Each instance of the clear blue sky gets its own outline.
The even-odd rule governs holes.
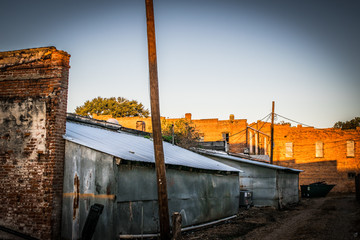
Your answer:
[[[251,122],[261,118],[271,112],[271,101],[276,101],[276,112],[286,117],[317,127],[330,127],[337,121],[349,120],[360,114],[360,1],[326,0],[322,1],[214,0],[154,0],[161,115],[167,117],[180,117],[191,111],[193,118],[211,118],[228,119],[229,114],[235,114],[235,118],[244,118]],[[71,54],[68,111],[72,112],[86,100],[99,96],[106,97],[119,96],[140,101],[150,110],[149,95],[145,6],[144,0],[82,1],[26,1],[2,0],[0,10],[0,51],[47,46],[54,46]]]

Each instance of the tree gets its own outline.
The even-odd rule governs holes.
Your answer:
[[[344,122],[340,121],[336,122],[333,127],[336,128],[341,128],[342,130],[351,129],[355,129],[360,126],[360,117],[355,117],[355,118],[349,121]]]
[[[191,122],[185,119],[180,119],[174,122],[175,121],[168,121],[165,119],[163,119],[162,124],[162,128],[163,140],[168,142],[172,142],[172,128],[174,128],[174,136],[175,144],[184,148],[188,148],[197,146],[197,143],[199,139],[199,135],[195,128],[196,127],[191,126]]]
[[[135,100],[130,101],[125,98],[121,97],[115,98],[116,97],[106,98],[98,97],[91,100],[91,101],[87,100],[82,106],[76,107],[75,112],[76,114],[84,116],[91,116],[92,114],[105,115],[110,115],[115,118],[116,117],[149,117],[149,110],[145,109],[143,105]]]

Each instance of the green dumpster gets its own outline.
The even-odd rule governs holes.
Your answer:
[[[307,185],[301,185],[301,197],[307,198],[324,197],[330,192],[335,185],[331,184],[327,184],[324,182],[318,182]]]

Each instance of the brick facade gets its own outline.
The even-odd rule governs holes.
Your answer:
[[[331,128],[325,129],[317,129],[310,127],[301,127],[303,126],[291,127],[288,125],[276,125],[275,130],[274,143],[275,141],[274,154],[275,164],[301,169],[305,171],[300,176],[300,184],[307,184],[319,181],[325,181],[330,184],[336,184],[332,192],[355,192],[354,178],[356,173],[360,173],[360,128],[352,130],[344,130]],[[353,142],[353,154],[348,153],[348,142]]]
[[[6,52],[0,52],[0,187],[1,191],[0,198],[0,225],[40,239],[60,239],[62,189],[63,181],[64,141],[62,137],[65,132],[69,63],[70,55],[53,47],[47,47]],[[13,239],[13,236],[7,235],[0,232],[0,239]]]

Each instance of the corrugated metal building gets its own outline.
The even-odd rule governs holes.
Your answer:
[[[240,188],[243,190],[248,190],[253,191],[253,201],[255,206],[271,206],[281,208],[285,205],[289,204],[298,203],[299,199],[299,174],[302,170],[293,169],[267,163],[245,159],[238,157],[229,155],[223,152],[207,150],[197,150],[199,153],[232,167],[243,170],[244,171],[239,173],[239,178]]]
[[[153,143],[150,139],[143,136],[138,136],[114,129],[114,125],[110,124],[112,130],[105,128],[108,126],[77,122],[68,119],[65,138],[66,142],[62,226],[62,238],[67,239],[79,239],[91,205],[95,203],[103,204],[105,208],[99,220],[93,239],[113,239],[125,234],[140,234],[155,233],[159,232],[157,193],[156,176],[154,164]],[[192,152],[164,142],[164,151],[166,167],[169,207],[170,214],[174,212],[180,212],[183,220],[183,227],[195,225],[220,219],[237,214],[239,206],[239,170]]]

